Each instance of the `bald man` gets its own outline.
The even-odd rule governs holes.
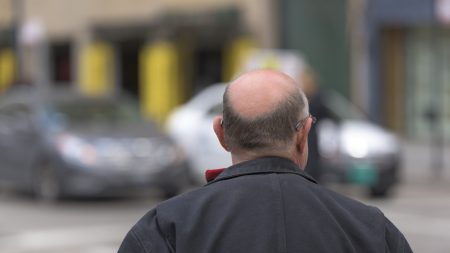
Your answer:
[[[292,79],[279,72],[268,70],[258,70],[242,74],[226,88],[223,100],[223,115],[214,119],[213,128],[223,148],[231,153],[233,165],[229,168],[206,171],[207,183],[204,187],[163,202],[144,216],[129,232],[120,247],[119,252],[133,252],[162,253],[173,252],[196,253],[246,253],[353,252],[412,252],[405,238],[393,224],[386,219],[381,211],[345,197],[321,187],[303,170],[307,164],[308,150],[307,137],[314,119],[309,115],[308,100]]]

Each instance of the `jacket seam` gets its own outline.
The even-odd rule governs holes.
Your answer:
[[[151,253],[151,251],[148,251],[146,247],[144,247],[142,241],[135,231],[131,230],[131,232],[130,230],[131,234],[133,237],[137,242],[140,248],[146,253]]]
[[[160,223],[160,219],[159,217],[155,219],[156,227],[161,236],[163,237],[166,244],[170,252],[176,252],[175,247],[176,242],[173,239],[173,238],[166,234],[162,229]]]
[[[287,244],[286,227],[286,223],[285,208],[284,206],[285,202],[283,196],[282,188],[280,180],[278,174],[276,174],[275,177],[276,180],[278,185],[278,193],[280,196],[281,204],[280,206],[282,219],[283,225],[282,231],[283,241],[283,252],[287,252]]]

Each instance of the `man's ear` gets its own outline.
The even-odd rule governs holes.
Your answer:
[[[216,116],[213,121],[213,128],[216,135],[222,147],[227,151],[229,151],[224,139],[224,132],[222,124],[222,116]]]
[[[312,125],[312,118],[309,117],[306,122],[304,126],[305,127],[300,128],[298,132],[297,133],[297,148],[300,154],[303,154],[305,151],[307,147],[308,143],[308,135]]]

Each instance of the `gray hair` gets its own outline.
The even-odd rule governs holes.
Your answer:
[[[283,101],[278,104],[272,111],[263,115],[250,119],[241,117],[233,108],[230,103],[228,96],[228,86],[223,96],[223,123],[225,143],[232,150],[240,149],[250,151],[256,151],[276,149],[286,149],[292,142],[294,133],[296,132],[295,126],[298,121],[305,118],[309,115],[309,106],[305,94],[298,88]]]

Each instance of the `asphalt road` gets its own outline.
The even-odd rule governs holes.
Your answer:
[[[441,253],[450,253],[450,184],[440,181],[429,180],[428,182],[420,182],[403,184],[397,188],[393,197],[386,200],[376,200],[365,198],[360,189],[355,189],[351,187],[340,188],[341,192],[365,203],[377,207],[403,232],[414,252]]]
[[[88,200],[67,201],[53,205],[38,204],[31,198],[0,189],[0,253],[91,253],[116,252],[120,243],[127,232],[136,221],[161,200],[156,194],[151,194],[137,198],[128,199]],[[395,190],[391,198],[380,200],[374,200],[367,197],[365,191],[361,188],[349,186],[330,186],[336,190],[344,194],[381,209],[384,213],[404,234],[415,252],[440,253],[450,253],[450,156],[446,155],[441,173],[437,173],[431,166],[432,156],[428,146],[418,143],[405,143],[402,157],[403,171],[402,182]],[[450,145],[443,150],[443,154],[450,154]]]
[[[116,252],[121,240],[132,225],[143,215],[160,200],[155,194],[131,199],[67,201],[54,205],[45,205],[36,203],[28,197],[4,191],[0,196],[0,253],[54,253],[58,252],[73,253],[93,253]],[[450,185],[441,180],[437,182],[431,180],[421,182],[407,183],[399,186],[396,190],[393,197],[387,200],[372,200],[367,198],[363,190],[357,187],[333,187],[338,191],[369,204],[379,207],[400,229],[404,233],[415,252],[449,252],[450,248]]]
[[[116,200],[89,200],[67,201],[53,205],[38,204],[32,198],[7,192],[0,193],[0,253],[61,253],[93,253],[116,252],[122,239],[133,224],[160,200],[154,196],[149,196],[140,198]]]

